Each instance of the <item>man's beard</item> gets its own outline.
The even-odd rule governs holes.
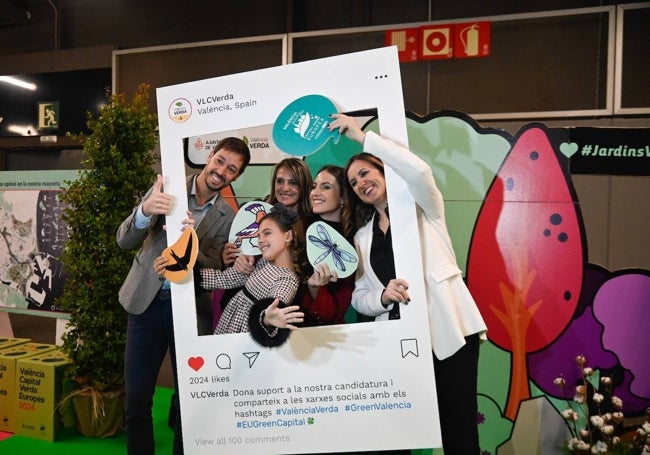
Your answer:
[[[205,182],[206,186],[210,191],[215,192],[219,191],[227,186],[227,184],[225,180],[220,174],[214,172],[210,172],[206,174],[205,175]],[[219,182],[216,187],[212,182],[212,175],[215,175],[219,177]]]

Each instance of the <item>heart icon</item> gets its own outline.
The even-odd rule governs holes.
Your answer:
[[[569,142],[564,142],[560,144],[560,152],[568,158],[571,158],[578,150],[578,145],[577,143]]]
[[[204,364],[204,360],[202,357],[198,356],[199,357],[190,357],[188,360],[188,364],[193,370],[198,371],[199,371]]]

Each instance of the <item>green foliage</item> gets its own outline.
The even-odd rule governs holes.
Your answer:
[[[153,166],[160,158],[153,151],[157,141],[157,117],[148,110],[149,86],[141,83],[130,103],[123,94],[107,95],[108,102],[100,111],[98,116],[87,113],[88,135],[72,135],[83,143],[85,158],[83,163],[85,170],[81,171],[77,180],[65,181],[61,198],[66,205],[63,218],[69,229],[69,238],[61,258],[68,276],[63,293],[56,304],[71,314],[70,331],[63,336],[63,349],[74,364],[68,373],[75,381],[86,384],[101,385],[122,384],[127,317],[118,300],[118,291],[128,271],[135,252],[121,250],[117,245],[115,236],[118,227],[156,178]]]

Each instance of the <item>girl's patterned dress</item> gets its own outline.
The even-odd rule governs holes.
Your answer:
[[[296,274],[290,269],[276,266],[260,257],[256,263],[254,270],[250,275],[243,274],[230,267],[223,271],[212,269],[200,269],[201,285],[204,289],[223,289],[243,287],[228,303],[221,316],[215,330],[214,334],[222,334],[248,332],[249,328],[248,324],[250,309],[256,301],[267,298],[278,299],[282,302],[291,303],[295,297],[299,284],[299,280]]]

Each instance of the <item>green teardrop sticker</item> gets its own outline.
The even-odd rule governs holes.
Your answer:
[[[324,96],[320,95],[307,95],[293,101],[281,111],[273,125],[273,141],[278,148],[285,153],[295,156],[306,156],[314,153],[323,147],[330,138],[337,144],[340,137],[339,129],[330,132],[328,128],[330,121],[330,114],[339,113],[334,103]]]

